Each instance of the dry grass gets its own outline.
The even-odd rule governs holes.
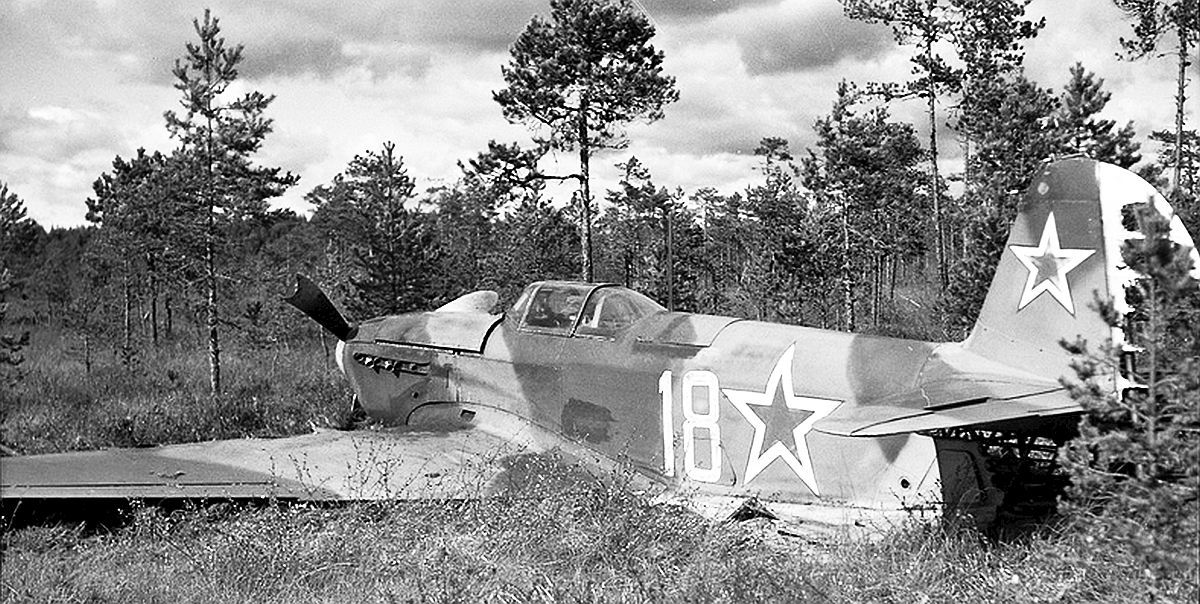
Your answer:
[[[13,388],[0,389],[0,444],[21,453],[28,454],[198,441],[249,436],[281,436],[310,432],[311,425],[340,426],[349,422],[351,393],[339,373],[326,365],[320,346],[252,352],[227,351],[224,358],[225,393],[216,397],[209,395],[206,353],[172,345],[141,353],[129,369],[110,359],[86,372],[82,362],[56,331],[35,332],[34,341],[21,368],[24,378]]]
[[[168,513],[154,509],[137,510],[128,525],[115,531],[89,535],[80,527],[34,527],[5,532],[0,583],[4,601],[127,602],[309,602],[313,601],[428,602],[658,602],[1193,602],[1185,581],[1152,584],[1129,558],[1115,551],[1097,551],[1081,540],[1049,532],[1014,543],[992,544],[971,533],[916,525],[899,529],[880,541],[812,543],[778,536],[764,520],[741,523],[712,522],[676,508],[655,505],[623,488],[597,486],[588,492],[503,500],[360,504],[339,508],[269,506],[237,509],[221,505]]]

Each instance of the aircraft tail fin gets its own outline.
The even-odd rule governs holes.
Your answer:
[[[975,327],[963,347],[968,351],[1009,366],[1055,380],[1069,372],[1070,356],[1059,343],[1083,338],[1095,349],[1110,340],[1115,345],[1125,345],[1123,330],[1108,326],[1094,307],[1097,299],[1110,300],[1118,313],[1125,315],[1130,310],[1125,298],[1125,286],[1139,276],[1122,260],[1121,247],[1126,241],[1143,237],[1138,230],[1138,209],[1149,206],[1170,221],[1172,241],[1191,251],[1194,276],[1200,277],[1200,257],[1188,232],[1165,199],[1149,183],[1123,168],[1089,159],[1076,158],[1047,163],[1034,178],[1023,200]]]

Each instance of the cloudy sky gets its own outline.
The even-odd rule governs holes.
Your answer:
[[[276,204],[305,211],[304,194],[342,170],[353,156],[392,140],[423,188],[451,181],[457,174],[456,162],[474,156],[491,139],[528,142],[528,130],[506,123],[490,94],[504,85],[500,72],[510,45],[533,14],[547,11],[548,0],[420,0],[337,2],[318,0],[213,0],[203,3],[168,0],[2,0],[0,10],[0,179],[24,200],[31,216],[46,227],[82,224],[91,183],[119,155],[129,157],[139,148],[171,150],[161,114],[179,106],[170,68],[194,36],[191,21],[210,6],[229,42],[246,45],[237,93],[254,90],[278,96],[268,112],[276,124],[258,159],[263,165],[280,166],[301,176],[301,182]],[[786,136],[797,150],[811,144],[813,120],[829,110],[837,81],[900,81],[909,74],[909,50],[895,45],[887,28],[847,21],[837,0],[641,0],[659,30],[653,43],[666,53],[666,71],[676,78],[681,97],[658,123],[630,127],[631,148],[598,157],[594,169],[602,187],[615,181],[613,164],[635,153],[652,171],[658,183],[691,191],[703,186],[736,191],[755,178],[752,150],[763,136]],[[1075,60],[1104,78],[1113,98],[1105,114],[1121,123],[1133,120],[1142,134],[1172,124],[1173,69],[1170,61],[1116,61],[1118,39],[1131,31],[1119,12],[1104,0],[1034,0],[1030,14],[1047,16],[1047,28],[1028,46],[1027,71],[1039,83],[1060,90]],[[919,105],[894,107],[894,114],[921,126]],[[571,156],[561,156],[561,170],[570,171]]]

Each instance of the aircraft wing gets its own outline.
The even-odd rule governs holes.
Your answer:
[[[523,456],[540,452],[536,444],[518,442],[480,430],[442,432],[368,431],[327,431],[287,438],[227,440],[132,449],[120,449],[0,458],[0,499],[110,499],[273,498],[295,500],[341,500],[467,498],[501,488]]]

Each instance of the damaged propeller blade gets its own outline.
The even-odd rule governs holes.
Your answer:
[[[357,327],[349,324],[324,293],[314,282],[301,274],[296,274],[296,289],[294,294],[282,300],[296,308],[318,323],[327,331],[343,342],[353,337],[357,331]]]

